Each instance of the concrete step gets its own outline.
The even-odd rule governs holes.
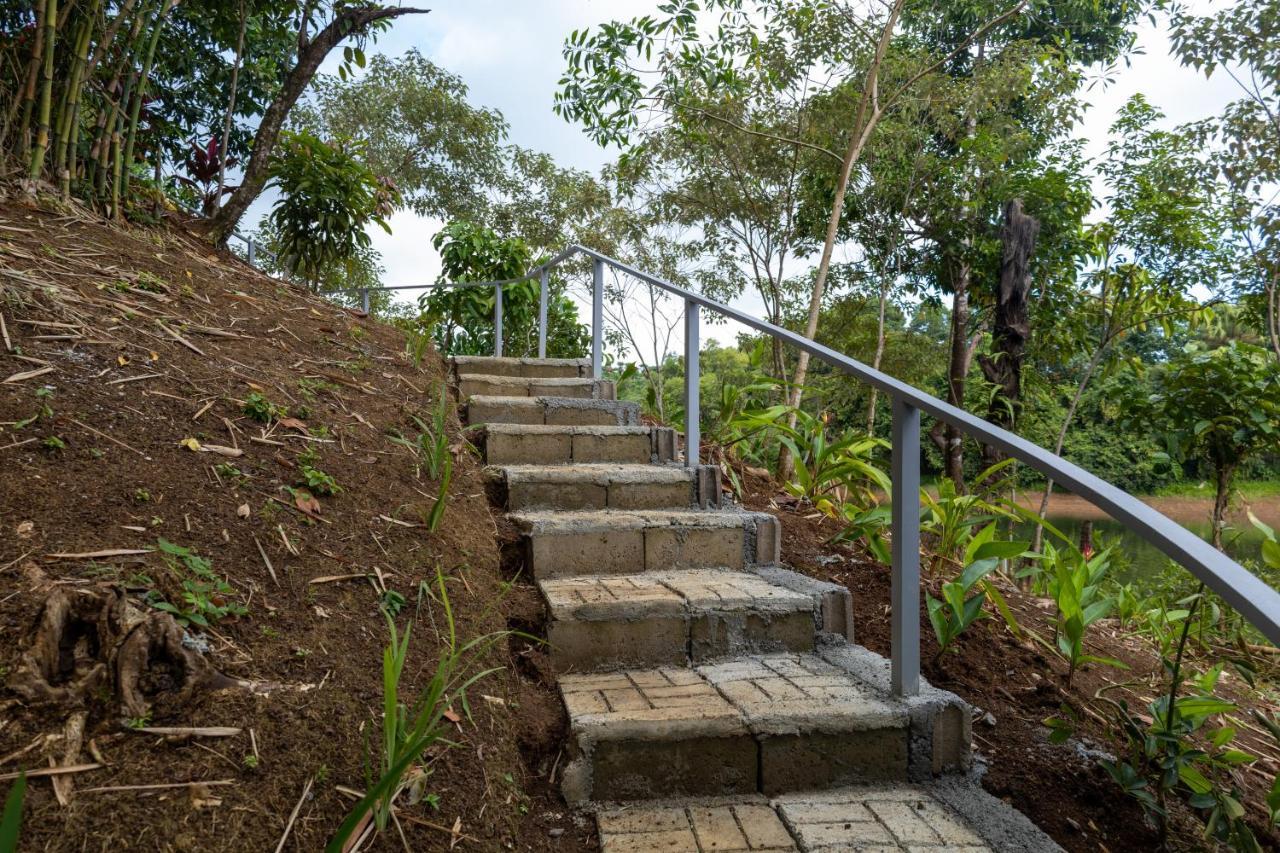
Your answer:
[[[525,541],[527,568],[536,580],[584,574],[628,574],[684,568],[717,568],[740,569],[756,563],[778,563],[780,526],[776,517],[768,514],[728,509],[701,511],[537,511],[515,513],[510,516]]]
[[[602,509],[637,510],[660,509],[715,508],[721,504],[720,471],[718,466],[702,466],[692,469],[677,465],[625,464],[605,463],[557,466],[525,465],[490,467],[486,473],[495,487],[494,495],[499,504],[510,510],[556,509],[567,510]]]
[[[761,794],[662,801],[625,802],[603,806],[595,812],[602,853],[651,853],[655,851],[687,851],[699,853],[848,853],[859,850],[880,853],[992,853],[1062,853],[1062,848],[1011,806],[985,792],[976,778],[950,778],[923,784],[886,783],[791,793],[771,798]]]
[[[537,397],[543,396],[581,399],[612,400],[616,398],[615,386],[612,381],[587,378],[542,378],[520,377],[479,374],[467,374],[459,377],[458,382],[459,395],[464,399],[476,396]]]
[[[476,374],[499,376],[535,378],[583,378],[591,376],[591,359],[561,359],[505,358],[478,356],[458,356],[449,360],[454,378]]]
[[[688,569],[632,575],[592,575],[542,580],[539,585],[551,616],[547,630],[552,665],[556,672],[596,670],[625,667],[683,666],[731,655],[785,651],[813,651],[817,631],[834,629],[843,633],[844,619],[826,619],[826,613],[852,611],[848,589],[790,572],[791,584],[784,585],[752,572],[717,569]]]
[[[525,396],[473,395],[466,402],[468,424],[501,424],[579,426],[633,426],[639,424],[639,407],[637,403],[610,399],[571,398],[560,396]]]
[[[570,720],[572,758],[563,777],[563,793],[570,803],[678,796],[718,796],[760,793],[770,796],[864,783],[903,782],[945,771],[965,769],[969,760],[969,708],[956,696],[927,686],[917,697],[898,698],[859,677],[867,650],[848,645],[821,649],[818,654],[780,654],[743,656],[686,668],[631,669],[607,673],[560,675],[559,686]]]
[[[532,465],[564,465],[576,463],[665,463],[676,459],[676,438],[674,429],[663,427],[639,426],[562,426],[538,424],[489,424],[479,435],[478,440],[483,449],[485,461],[491,465],[519,464]]]

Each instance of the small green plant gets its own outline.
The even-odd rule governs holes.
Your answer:
[[[439,487],[435,502],[426,515],[425,522],[429,531],[435,532],[442,521],[447,505],[448,492],[450,487],[453,467],[451,456],[446,456],[440,479]]]
[[[407,602],[405,596],[395,590],[388,588],[381,593],[379,604],[380,609],[389,616],[393,618],[399,615]]]
[[[139,717],[128,718],[124,721],[127,728],[134,730],[138,730],[146,728],[151,725],[151,717],[149,713]]]
[[[243,755],[241,763],[244,767],[251,770],[255,770],[259,767],[260,761],[259,757],[252,753]]]
[[[409,769],[430,746],[448,743],[444,738],[448,728],[444,714],[456,702],[470,716],[466,695],[468,689],[497,669],[473,671],[477,662],[510,634],[504,631],[488,634],[464,643],[459,641],[443,573],[437,571],[437,599],[443,611],[445,626],[445,645],[434,673],[423,689],[408,703],[402,702],[399,695],[401,678],[408,656],[410,628],[400,635],[393,620],[384,613],[391,640],[383,654],[383,689],[382,732],[377,779],[369,778],[365,794],[344,820],[326,848],[327,853],[340,853],[371,810],[378,832],[386,828],[396,799],[409,784]]]
[[[1112,552],[1111,548],[1105,548],[1087,559],[1079,550],[1069,546],[1059,549],[1046,542],[1042,562],[1049,566],[1048,592],[1057,607],[1056,636],[1056,649],[1068,663],[1066,684],[1069,689],[1079,665],[1086,662],[1098,663],[1121,668],[1127,668],[1123,662],[1114,659],[1084,654],[1084,637],[1090,626],[1111,613],[1115,606],[1115,598],[1103,595],[1103,584],[1109,569]]]
[[[134,490],[133,497],[134,501],[138,503],[145,503],[150,502],[151,498],[149,491],[146,488],[140,487]]]
[[[1013,631],[1017,632],[1017,625],[995,586],[986,580],[986,575],[996,569],[1001,559],[1015,557],[1025,552],[1029,543],[995,540],[996,525],[993,521],[968,540],[964,554],[964,569],[957,578],[942,585],[942,600],[926,593],[926,603],[929,618],[939,644],[939,650],[934,662],[939,662],[962,632],[975,622],[987,615],[982,606],[985,599],[991,597]]]
[[[319,453],[314,446],[308,446],[301,450],[296,457],[300,465],[309,466],[313,466],[319,461],[320,457]]]
[[[838,506],[849,499],[865,506],[875,504],[875,491],[889,492],[891,488],[890,477],[872,462],[873,453],[889,445],[882,440],[851,431],[832,439],[827,438],[825,420],[796,410],[797,422],[794,428],[778,425],[781,443],[790,453],[794,463],[794,478],[784,486],[792,495],[812,501],[816,508],[831,516],[838,515]]]
[[[18,848],[18,843],[23,816],[23,806],[27,784],[25,773],[20,772],[5,800],[3,811],[0,815],[0,853],[15,853]]]
[[[255,391],[248,395],[242,408],[242,412],[253,420],[263,423],[268,423],[272,420],[287,416],[287,409],[276,405],[259,392]]]
[[[424,469],[430,479],[434,480],[440,477],[450,459],[448,425],[449,401],[446,387],[442,383],[436,390],[437,397],[430,424],[425,423],[422,419],[415,415],[411,418],[420,431],[418,437],[411,441],[398,432],[392,431],[391,441],[408,449],[414,455],[417,468],[416,475],[420,477]]]
[[[215,471],[220,478],[228,480],[237,485],[244,481],[250,479],[250,475],[237,467],[229,463],[217,463],[213,466]]]
[[[53,398],[53,389],[49,386],[43,386],[34,392],[34,396],[38,404],[37,412],[30,417],[16,421],[13,427],[15,431],[23,429],[41,419],[48,420],[52,418],[54,413],[49,401]]]
[[[331,496],[339,493],[341,488],[332,476],[317,468],[304,464],[300,468],[301,479],[297,485],[304,486],[314,494],[318,494]]]
[[[56,435],[51,435],[46,437],[41,441],[41,445],[44,450],[51,454],[58,453],[66,449],[67,446],[63,439]]]
[[[198,555],[192,550],[159,538],[156,543],[168,569],[179,579],[182,590],[180,604],[168,602],[157,590],[149,590],[146,600],[153,608],[172,614],[177,621],[184,626],[196,625],[204,628],[228,616],[243,616],[248,614],[247,609],[238,602],[229,599],[236,592],[228,583],[213,572],[210,561]]]

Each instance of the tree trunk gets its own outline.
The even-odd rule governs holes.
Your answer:
[[[216,195],[214,206],[221,207],[225,184],[225,175],[228,156],[229,138],[232,127],[237,93],[238,77],[243,58],[243,51],[247,22],[247,12],[244,1],[240,2],[240,25],[236,50],[235,61],[232,72],[228,105],[225,117],[220,153],[220,161]]]
[[[1031,285],[1030,264],[1040,226],[1036,219],[1024,213],[1021,199],[1014,199],[1006,203],[1001,232],[1002,258],[997,289],[994,322],[991,345],[992,354],[978,357],[986,380],[995,386],[986,420],[1007,429],[1013,429],[1018,422],[1022,405],[1021,392],[1021,377],[1027,342],[1030,336],[1028,297]],[[989,467],[1003,460],[1004,454],[992,445],[983,445],[984,467]]]
[[[949,343],[947,402],[959,408],[963,408],[970,350],[967,335],[970,315],[969,292],[971,269],[967,261],[959,261],[952,281],[953,297]],[[963,457],[963,434],[951,424],[943,424],[930,432],[930,436],[938,447],[943,456],[944,476],[952,480],[959,492],[964,492]]]
[[[32,148],[28,172],[30,180],[35,181],[39,179],[43,170],[45,155],[49,144],[53,79],[55,32],[57,17],[57,0],[46,0],[42,22],[44,33],[38,119],[35,143]]]
[[[1223,465],[1216,470],[1216,491],[1212,522],[1212,545],[1219,550],[1223,550],[1223,533],[1229,500],[1231,484],[1234,472],[1234,466],[1228,465]]]
[[[886,339],[885,327],[886,319],[886,309],[889,281],[887,277],[881,281],[879,296],[877,328],[877,340],[872,365],[872,369],[879,370],[882,362]],[[877,390],[873,385],[870,391],[866,419],[866,431],[869,436],[873,434],[876,420]]]
[[[430,10],[403,7],[399,8],[356,7],[343,10],[313,38],[301,46],[295,66],[285,75],[280,91],[263,115],[254,138],[252,152],[240,186],[209,221],[209,235],[216,243],[223,244],[228,240],[245,212],[261,193],[269,178],[270,158],[287,116],[313,78],[329,52],[348,36],[361,33],[377,21],[393,19],[406,14],[421,14]]]

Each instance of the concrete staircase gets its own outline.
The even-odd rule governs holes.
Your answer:
[[[551,661],[570,722],[569,761],[561,779],[568,803],[595,809],[606,853],[633,851],[1012,849],[1056,849],[1036,828],[970,783],[949,800],[934,779],[970,766],[970,708],[956,696],[927,685],[913,698],[891,696],[888,661],[854,644],[849,590],[792,572],[779,563],[781,529],[777,517],[732,506],[723,498],[717,467],[680,465],[673,429],[640,425],[637,405],[617,400],[613,383],[591,378],[589,361],[458,357],[452,363],[453,378],[484,452],[494,499],[509,513],[523,540],[526,567],[546,600]],[[1012,847],[998,842],[1005,829],[1019,841]],[[1008,826],[990,818],[1008,812]]]

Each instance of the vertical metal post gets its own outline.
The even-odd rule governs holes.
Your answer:
[[[370,297],[368,288],[362,288],[360,292],[361,294],[361,303],[363,312],[368,315],[370,311]]]
[[[549,270],[544,268],[541,273],[540,280],[538,358],[546,359],[547,342],[548,306]]]
[[[685,380],[684,393],[685,415],[685,465],[691,468],[698,466],[700,451],[700,367],[699,350],[700,346],[699,305],[691,300],[685,300]]]
[[[592,363],[593,377],[597,379],[602,377],[603,355],[603,302],[604,264],[603,260],[595,259],[593,266],[592,319]]]
[[[495,285],[495,292],[494,318],[495,334],[495,356],[499,358],[503,356],[503,289],[501,285]]]
[[[247,241],[247,261],[251,266],[255,265],[255,242],[251,236]]]
[[[920,683],[920,554],[919,547],[920,525],[919,495],[920,483],[920,411],[904,401],[893,399],[892,457],[892,505],[891,656],[891,682],[893,694],[897,696],[917,695]]]

